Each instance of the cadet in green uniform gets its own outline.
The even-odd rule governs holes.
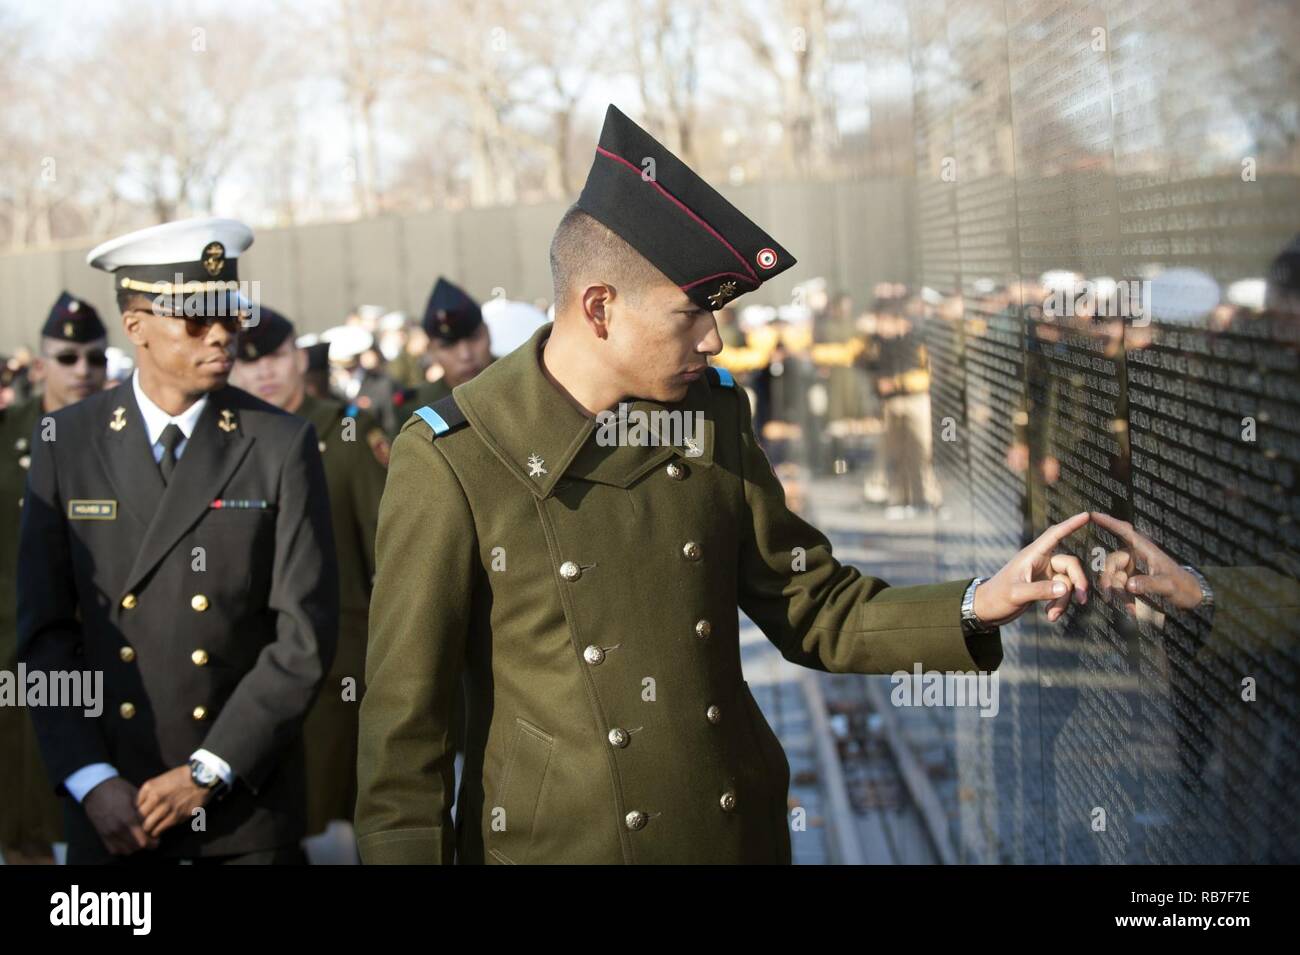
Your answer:
[[[409,405],[409,410],[431,405],[451,394],[453,388],[475,377],[496,360],[491,353],[490,331],[482,316],[479,304],[460,287],[440,275],[427,302],[422,321],[422,327],[429,339],[431,352],[443,371],[442,377],[419,387]],[[466,713],[462,692],[452,706],[451,738],[457,753],[464,753]]]
[[[374,540],[388,457],[388,438],[373,417],[355,407],[306,395],[304,377],[309,362],[306,350],[295,347],[293,324],[275,311],[262,306],[259,323],[241,334],[231,382],[271,404],[310,420],[318,436],[329,493],[340,578],[340,626],[338,650],[333,667],[304,726],[308,790],[308,836],[324,831],[332,820],[351,821],[356,799],[356,747],[358,707],[363,691],[367,619],[374,568]]]
[[[788,761],[742,678],[737,606],[745,611],[789,660],[819,670],[872,673],[907,669],[989,670],[1001,663],[1000,625],[1045,598],[1059,610],[1088,587],[1078,560],[1053,553],[1057,541],[1088,520],[1084,513],[1052,529],[990,579],[896,588],[835,561],[825,536],[793,514],[752,430],[749,404],[732,379],[707,365],[722,346],[712,312],[793,264],[791,255],[612,105],[585,188],[559,225],[550,248],[557,319],[483,373],[407,422],[395,443],[380,519],[360,747],[357,830],[365,862],[650,863],[789,862]],[[451,817],[453,762],[448,731],[456,683],[464,672],[468,699],[468,745],[454,828]]]
[[[490,332],[482,317],[479,305],[462,289],[443,277],[439,277],[426,305],[422,326],[429,338],[432,355],[443,371],[442,378],[418,387],[413,406],[429,405],[449,395],[455,387],[474,378],[493,362]]]
[[[52,308],[41,331],[40,353],[34,368],[44,384],[42,394],[0,413],[0,669],[16,673],[16,624],[15,605],[19,523],[31,453],[31,441],[39,419],[103,389],[106,377],[106,330],[94,307],[64,291]],[[62,841],[61,807],[49,784],[26,710],[13,706],[0,706],[0,763],[6,775],[6,797],[0,800],[0,853],[10,865],[24,860],[52,861],[51,843]]]

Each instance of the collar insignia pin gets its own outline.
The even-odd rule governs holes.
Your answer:
[[[125,412],[125,408],[120,406],[113,410],[113,417],[108,426],[115,431],[121,431],[126,425],[126,421],[124,416]]]
[[[221,410],[221,421],[218,422],[218,427],[227,433],[232,432],[237,429],[237,423],[234,419],[233,413],[227,409]]]
[[[535,453],[530,455],[527,462],[529,470],[528,476],[533,477],[539,477],[548,473],[543,466],[545,462]]]

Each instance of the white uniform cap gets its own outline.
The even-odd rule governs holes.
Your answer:
[[[100,244],[87,255],[87,264],[112,273],[125,266],[154,266],[181,263],[198,263],[203,259],[205,250],[213,241],[223,245],[225,259],[235,259],[254,242],[252,229],[238,220],[222,218],[194,218],[162,224],[135,231]]]
[[[373,346],[374,338],[372,334],[359,326],[351,325],[344,325],[331,328],[321,333],[320,340],[329,343],[329,361],[344,362],[353,360]]]
[[[1262,311],[1266,305],[1267,281],[1262,278],[1246,278],[1231,283],[1226,290],[1225,296],[1228,302],[1239,307]]]
[[[546,314],[532,304],[499,298],[492,298],[481,306],[482,317],[488,327],[494,353],[507,354],[531,338],[532,334],[547,322]]]

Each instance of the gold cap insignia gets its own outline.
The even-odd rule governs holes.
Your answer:
[[[65,322],[63,326],[63,334],[67,337],[71,338],[74,334],[74,326],[72,322]]]
[[[247,343],[245,348],[246,356],[251,360],[257,358],[257,351],[256,346],[252,343]]]
[[[113,431],[121,431],[126,425],[126,421],[124,416],[125,412],[125,408],[120,406],[114,409],[112,421],[111,419],[109,426]]]
[[[237,429],[237,423],[234,419],[233,413],[227,409],[221,410],[221,419],[218,423],[218,427],[227,433],[232,432]]]
[[[722,307],[728,301],[736,295],[737,283],[733,280],[728,280],[721,285],[717,290],[708,297],[710,304],[716,309]]]
[[[222,271],[225,255],[224,246],[219,242],[212,242],[207,245],[203,252],[202,264],[210,276],[216,277]]]

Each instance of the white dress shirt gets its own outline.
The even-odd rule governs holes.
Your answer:
[[[161,441],[161,436],[168,424],[175,423],[181,430],[184,439],[176,446],[175,453],[177,461],[181,458],[189,439],[206,404],[208,399],[206,394],[178,416],[170,415],[153,402],[142,390],[139,383],[139,374],[138,370],[132,374],[132,386],[137,404],[143,416],[149,441],[151,445],[155,462],[160,462],[164,451]]]
[[[164,451],[160,436],[168,424],[175,423],[184,435],[174,452],[178,462],[209,399],[206,394],[178,416],[172,416],[158,406],[140,389],[138,369],[132,376],[132,387],[137,404],[142,414],[155,463],[160,462]],[[65,788],[80,803],[89,792],[102,782],[119,775],[115,767],[107,763],[95,763],[86,766],[70,774],[65,781]],[[205,763],[228,785],[233,784],[233,773],[229,765],[219,757],[203,749],[199,749],[190,757]]]

